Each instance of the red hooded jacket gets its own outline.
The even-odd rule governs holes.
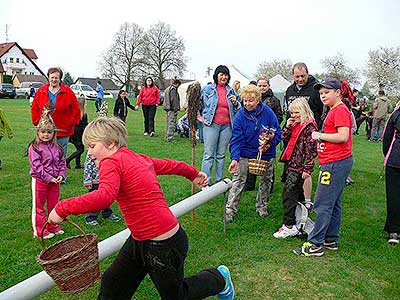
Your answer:
[[[138,96],[136,105],[141,105],[139,104],[146,105],[159,105],[160,103],[160,93],[159,89],[155,86],[150,87],[144,86],[143,86],[140,91],[139,96]]]
[[[56,98],[56,102],[55,111],[51,113],[51,117],[52,117],[58,130],[56,135],[59,137],[64,137],[73,135],[74,131],[74,126],[78,124],[81,116],[79,104],[73,91],[67,86],[60,84],[60,89]],[[32,103],[31,111],[32,123],[36,126],[41,118],[44,106],[50,103],[50,100],[48,94],[49,83],[39,88],[35,95],[34,100]]]

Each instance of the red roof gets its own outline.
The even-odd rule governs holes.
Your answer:
[[[38,58],[34,50],[32,49],[23,49],[29,58],[30,57],[32,59],[36,59]]]
[[[16,42],[12,42],[10,43],[0,43],[0,57],[1,57],[10,49],[16,44]]]

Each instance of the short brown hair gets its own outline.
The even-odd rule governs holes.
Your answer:
[[[84,144],[88,147],[91,142],[100,142],[107,146],[111,145],[113,142],[118,149],[122,147],[127,146],[127,133],[126,128],[123,122],[118,118],[114,117],[110,118],[106,117],[99,117],[88,124],[84,131],[82,139]]]
[[[62,79],[63,75],[63,70],[62,72],[61,68],[57,67],[52,67],[48,69],[47,76],[48,78],[50,75],[50,74],[58,72],[60,75],[60,80]]]

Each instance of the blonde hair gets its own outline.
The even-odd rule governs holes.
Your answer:
[[[127,132],[124,123],[118,118],[114,117],[110,118],[106,117],[100,117],[92,121],[91,121],[85,129],[82,138],[83,142],[87,147],[92,142],[100,142],[107,146],[111,145],[113,142],[118,149],[122,147],[127,146]]]
[[[260,89],[256,86],[251,84],[243,87],[240,90],[240,95],[241,99],[246,98],[253,98],[259,101],[261,101],[261,93]]]
[[[289,112],[298,111],[300,114],[300,120],[301,124],[302,124],[307,121],[314,118],[313,112],[312,112],[308,103],[307,99],[303,97],[300,97],[296,99],[289,105]]]
[[[232,88],[237,92],[239,92],[240,88],[240,81],[239,80],[235,80],[232,85]],[[237,84],[239,84],[239,88],[236,87]]]

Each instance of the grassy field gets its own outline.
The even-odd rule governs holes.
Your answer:
[[[391,299],[400,299],[400,267],[400,248],[388,245],[383,227],[385,216],[385,198],[382,162],[381,144],[367,142],[364,135],[354,137],[354,151],[355,163],[351,174],[356,183],[346,188],[343,201],[343,217],[339,252],[326,251],[323,258],[307,258],[295,256],[291,250],[302,243],[300,239],[276,240],[271,236],[281,225],[283,211],[281,201],[282,184],[277,181],[270,202],[270,216],[266,218],[258,217],[255,212],[255,202],[256,192],[248,192],[243,195],[239,212],[234,223],[228,226],[227,235],[223,231],[223,195],[219,196],[196,210],[196,218],[193,223],[189,214],[180,218],[180,222],[188,233],[190,248],[185,267],[185,274],[190,275],[205,267],[225,264],[230,267],[237,293],[236,299],[250,300],[271,299],[372,299],[376,300]],[[0,157],[3,161],[3,168],[0,172],[0,210],[1,214],[0,233],[0,292],[42,270],[35,258],[41,250],[39,241],[31,236],[31,196],[28,158],[24,156],[28,142],[35,136],[30,120],[29,103],[23,99],[0,99],[0,107],[4,109],[12,124],[15,137],[11,140],[4,138],[0,143]],[[167,143],[163,141],[165,114],[160,108],[156,116],[156,136],[152,138],[143,136],[143,117],[141,112],[130,111],[127,120],[127,127],[129,135],[128,144],[134,151],[161,158],[166,157],[191,162],[191,149],[188,139],[176,138],[176,143]],[[175,176],[160,176],[160,183],[170,205],[191,195],[191,184],[186,179]],[[93,228],[85,224],[82,216],[75,216],[71,218],[89,232],[95,232],[101,241],[125,228],[123,222],[114,224],[100,219],[101,227]],[[68,173],[68,184],[61,187],[61,197],[64,198],[87,192],[82,185],[83,170],[70,169]],[[56,287],[35,299],[96,299],[99,284],[77,295],[62,295]],[[147,277],[135,295],[136,300],[152,300],[159,299],[157,291]],[[196,158],[197,168],[201,165],[202,148],[201,144],[197,149]],[[94,119],[94,102],[88,102],[89,120]],[[76,230],[69,225],[65,225],[66,236],[77,235]],[[111,257],[101,262],[103,272],[115,257]],[[277,174],[281,174],[282,166],[277,162]],[[118,207],[114,204],[115,211],[119,214]],[[115,104],[111,100],[110,111]],[[74,150],[71,143],[68,151]],[[46,243],[53,243],[58,237]],[[231,177],[227,171],[225,177]],[[317,174],[315,170],[314,182]]]

